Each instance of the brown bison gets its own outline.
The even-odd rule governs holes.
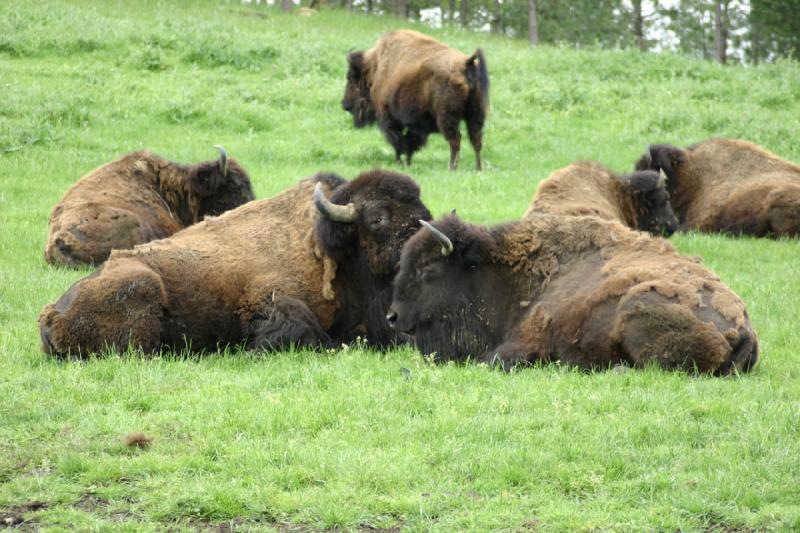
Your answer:
[[[349,182],[333,174],[319,174],[270,199],[252,202],[174,234],[170,238],[141,245],[132,250],[116,250],[98,270],[74,284],[55,304],[47,305],[38,319],[44,351],[53,355],[80,354],[132,347],[148,352],[162,349],[203,351],[240,343],[251,349],[273,349],[290,345],[325,347],[365,334],[374,345],[389,344],[394,337],[383,318],[391,300],[391,284],[402,244],[419,228],[418,219],[430,219],[430,214],[420,200],[419,188],[408,176],[372,170]]]
[[[499,362],[507,369],[520,362],[557,361],[586,368],[602,368],[621,363],[640,366],[652,360],[664,368],[683,368],[718,374],[749,370],[757,362],[757,339],[741,300],[712,273],[696,261],[678,254],[668,242],[595,217],[570,217],[540,214],[491,228],[469,225],[452,215],[420,231],[405,244],[394,286],[394,297],[387,319],[396,330],[413,335],[419,349],[444,360],[462,360],[470,356],[489,363]]]
[[[775,237],[800,235],[800,166],[787,161],[754,144],[742,140],[710,139],[682,150],[670,145],[652,145],[636,164],[637,169],[664,169],[669,179],[668,188],[672,198],[672,204],[679,217],[681,229]]]
[[[541,183],[525,216],[535,213],[546,213],[571,216],[595,216],[609,220],[616,220],[629,227],[659,235],[670,236],[677,228],[678,222],[673,212],[666,189],[666,175],[651,171],[641,171],[627,176],[618,176],[599,164],[591,162],[577,162],[553,173]]]
[[[480,49],[468,56],[418,32],[407,30],[397,30],[383,35],[370,50],[350,52],[347,57],[349,65],[346,87],[342,107],[352,115],[355,127],[360,128],[377,121],[386,139],[395,149],[397,161],[405,154],[407,164],[411,163],[412,154],[424,145],[430,133],[441,132],[451,146],[450,169],[457,169],[460,147],[460,122],[465,119],[470,141],[476,153],[476,169],[481,170],[482,131],[488,107],[489,81],[485,59]]]
[[[139,151],[128,154],[111,163],[101,166],[79,180],[55,207],[50,218],[48,239],[45,250],[45,258],[48,263],[73,267],[103,263],[113,249],[128,249],[145,242],[170,236],[177,231],[196,223],[208,215],[218,215],[253,199],[250,180],[246,172],[233,160],[228,160],[225,150],[218,146],[220,159],[187,166],[168,161],[148,151]]]

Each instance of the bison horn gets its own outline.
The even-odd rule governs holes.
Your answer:
[[[322,183],[317,182],[314,192],[314,198],[317,209],[327,218],[333,221],[338,222],[353,223],[357,217],[355,206],[352,202],[345,205],[334,204],[326,198],[322,190]]]
[[[656,184],[657,187],[660,188],[664,187],[668,179],[668,178],[663,168],[662,167],[659,171],[659,176],[658,180]]]
[[[424,220],[418,221],[426,228],[431,231],[434,236],[442,245],[441,252],[444,257],[449,256],[453,251],[453,245],[450,239],[443,233]]]
[[[227,177],[227,171],[228,167],[227,160],[227,154],[224,148],[220,145],[213,146],[219,151],[220,155],[219,165],[219,169],[223,177]]]

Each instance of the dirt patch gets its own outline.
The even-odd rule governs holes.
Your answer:
[[[45,502],[33,501],[14,506],[9,509],[0,509],[0,528],[14,528],[19,531],[37,530],[35,519],[25,518],[25,514],[39,511],[48,507]]]

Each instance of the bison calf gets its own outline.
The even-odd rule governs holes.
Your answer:
[[[347,57],[349,65],[345,93],[341,106],[352,115],[355,127],[360,128],[377,121],[386,139],[395,149],[397,161],[405,154],[407,164],[411,163],[412,154],[424,145],[430,133],[441,132],[450,145],[450,170],[457,169],[460,147],[460,121],[466,120],[469,138],[476,155],[476,169],[481,170],[482,133],[488,106],[489,79],[485,59],[480,49],[468,56],[418,32],[407,30],[398,30],[383,35],[370,50],[350,52]]]
[[[394,298],[387,319],[397,330],[414,335],[419,349],[445,360],[462,360],[470,356],[489,363],[500,362],[506,369],[519,362],[558,361],[587,368],[604,368],[621,362],[637,366],[653,361],[665,368],[683,368],[718,374],[749,370],[757,362],[757,339],[741,300],[712,273],[696,261],[679,255],[667,241],[625,228],[621,224],[592,217],[569,217],[540,214],[488,229],[468,224],[452,215],[418,232],[404,247],[394,289]]]
[[[588,162],[577,162],[555,172],[541,183],[525,216],[535,213],[544,213],[574,216],[595,216],[609,220],[616,220],[629,227],[657,235],[670,236],[677,228],[678,222],[672,209],[666,187],[666,175],[651,171],[641,171],[627,176],[618,176],[599,164]]]
[[[376,345],[388,344],[394,339],[383,317],[391,300],[391,285],[402,245],[419,227],[418,219],[430,219],[430,214],[420,200],[418,186],[407,176],[374,170],[348,182],[333,174],[319,174],[270,199],[253,202],[190,227],[169,238],[141,245],[132,250],[116,250],[96,272],[75,283],[55,304],[47,305],[38,319],[44,351],[54,355],[83,355],[109,349],[124,350],[129,346],[151,353],[161,348],[200,351],[241,344],[254,349],[275,349],[290,345],[325,347],[365,334]]]
[[[253,199],[250,180],[246,172],[233,160],[228,160],[225,151],[218,146],[220,159],[208,161],[189,166],[171,162],[147,151],[139,151],[128,154],[111,163],[101,166],[79,180],[55,207],[50,218],[48,239],[45,250],[45,258],[48,263],[73,267],[103,263],[113,249],[128,249],[145,242],[170,236],[177,231],[202,220],[206,215],[218,215]]]
[[[682,230],[696,229],[700,231],[775,237],[800,235],[800,166],[787,161],[754,144],[742,140],[710,139],[683,150],[670,145],[651,145],[636,165],[637,169],[663,169],[669,178],[668,187]]]

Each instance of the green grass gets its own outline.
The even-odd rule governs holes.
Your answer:
[[[761,341],[763,359],[756,372],[739,378],[717,379],[656,370],[587,374],[554,366],[528,369],[508,375],[479,366],[431,366],[410,348],[379,355],[355,345],[336,353],[216,354],[204,358],[115,356],[79,363],[56,362],[40,354],[36,318],[40,309],[88,272],[49,268],[41,258],[50,210],[76,178],[125,152],[146,147],[174,160],[188,162],[214,157],[213,145],[220,143],[250,171],[258,197],[266,197],[321,169],[351,177],[375,165],[395,169],[392,151],[375,129],[355,130],[340,107],[347,49],[368,47],[382,31],[399,26],[397,20],[329,12],[305,18],[228,2],[89,1],[45,2],[7,0],[0,4],[0,481],[0,518],[22,515],[25,503],[42,502],[45,507],[23,514],[32,526],[56,530],[147,531],[209,528],[227,524],[242,530],[575,531],[797,531],[800,527],[800,327],[798,243],[688,234],[671,239],[686,254],[697,255],[745,300]],[[485,172],[477,173],[466,141],[459,172],[447,172],[448,146],[435,135],[410,169],[435,215],[456,207],[465,219],[486,224],[516,218],[526,209],[538,181],[575,159],[594,159],[626,172],[649,142],[692,143],[711,136],[743,137],[800,162],[800,65],[788,62],[750,68],[729,68],[670,55],[541,47],[455,30],[430,32],[464,51],[483,47],[492,75],[492,109],[485,136]],[[140,430],[156,438],[149,449],[131,450],[122,443],[125,434]]]

